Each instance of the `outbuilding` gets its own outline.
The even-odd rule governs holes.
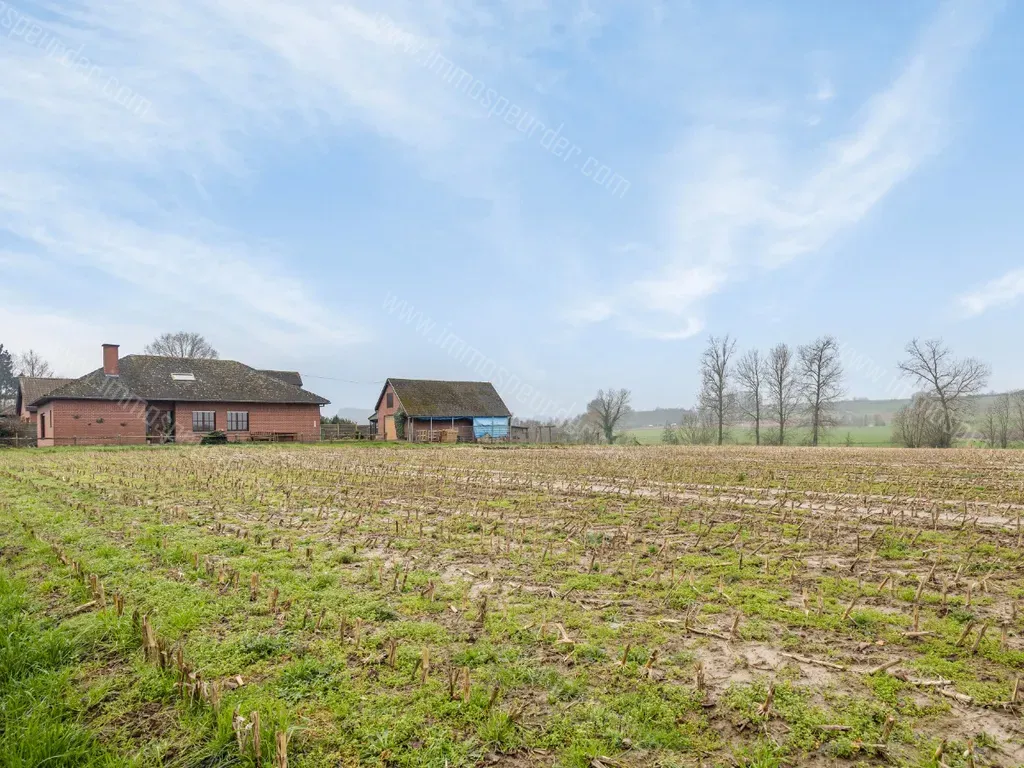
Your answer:
[[[371,422],[377,425],[377,439],[427,442],[495,440],[508,440],[510,435],[511,413],[492,384],[488,382],[421,380],[388,378],[379,396]]]

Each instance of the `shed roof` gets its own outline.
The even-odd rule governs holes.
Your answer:
[[[407,415],[411,417],[506,417],[512,416],[491,382],[418,380],[389,378],[377,402],[378,409],[388,383],[392,386]]]
[[[101,368],[49,392],[33,401],[34,406],[55,399],[124,400],[132,397],[146,401],[220,402],[327,405],[329,401],[271,374],[231,360],[183,359],[148,355],[130,355],[119,359],[119,376],[107,376]],[[188,378],[171,374],[192,374]]]

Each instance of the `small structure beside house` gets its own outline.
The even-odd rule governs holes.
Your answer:
[[[14,413],[22,422],[31,423],[37,423],[37,408],[33,403],[52,391],[73,381],[75,379],[44,377],[19,377],[14,409]]]
[[[370,419],[376,428],[377,439],[434,442],[446,442],[509,439],[511,414],[491,382],[439,381],[389,378],[385,383]]]
[[[132,444],[163,442],[197,442],[212,431],[224,432],[230,441],[261,440],[314,441],[320,439],[320,407],[330,402],[302,388],[298,372],[261,371],[232,360],[183,359],[145,355],[130,355],[120,359],[117,345],[104,344],[103,367],[56,388],[28,403],[37,410],[37,442],[38,446]]]

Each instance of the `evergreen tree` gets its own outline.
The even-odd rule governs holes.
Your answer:
[[[0,343],[0,408],[14,403],[16,398],[17,386],[17,380],[15,375],[13,359],[10,352]]]

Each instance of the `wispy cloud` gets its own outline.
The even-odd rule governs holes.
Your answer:
[[[168,193],[188,178],[199,184],[212,172],[245,173],[246,163],[237,139],[262,121],[273,130],[275,110],[286,111],[285,94],[296,72],[274,71],[241,34],[224,26],[231,4],[202,7],[157,2],[141,5],[84,1],[45,9],[46,24],[18,9],[26,35],[38,25],[64,48],[77,51],[73,65],[43,46],[13,43],[0,49],[0,111],[0,228],[16,239],[10,250],[83,274],[98,275],[103,289],[90,292],[115,303],[136,299],[143,317],[213,315],[212,325],[242,341],[257,335],[267,343],[289,348],[299,345],[344,345],[367,338],[358,323],[323,304],[301,273],[291,270],[289,250],[205,223],[198,211],[168,210]],[[115,95],[127,82],[147,98],[146,110],[128,110]],[[302,13],[276,14],[281,25],[301,24]],[[361,35],[360,17],[343,19],[354,37]],[[238,3],[236,23],[257,25]],[[297,92],[288,106],[296,113],[305,106]],[[217,44],[209,37],[220,21],[224,36]],[[76,308],[66,305],[59,310],[71,319]],[[370,104],[367,110],[387,112],[387,105]],[[311,45],[317,46],[317,32],[311,29]],[[315,82],[301,92],[318,92]],[[36,301],[47,304],[45,291]]]
[[[0,112],[0,228],[15,236],[23,253],[80,269],[97,270],[112,287],[153,299],[152,308],[174,306],[200,312],[216,303],[227,324],[258,331],[268,343],[340,345],[367,338],[358,322],[325,305],[303,275],[288,265],[295,260],[285,246],[257,242],[246,235],[202,223],[203,216],[185,210],[167,214],[168,188],[202,189],[208,181],[254,174],[245,146],[259,139],[290,143],[304,136],[329,136],[356,124],[417,154],[429,175],[483,179],[481,153],[452,127],[449,118],[466,109],[425,73],[417,72],[382,38],[373,10],[315,0],[300,7],[284,2],[265,2],[258,8],[240,0],[135,3],[79,0],[43,8],[41,28],[89,61],[82,71],[36,45],[11,43],[0,48]],[[127,110],[102,89],[111,79],[147,96],[146,110]],[[449,23],[443,15],[426,9],[409,24],[429,39],[443,38]],[[20,30],[31,31],[38,20],[19,7]],[[195,275],[203,275],[203,291],[179,290]],[[88,82],[89,67],[98,67],[104,83]]]
[[[813,95],[814,100],[820,102],[827,102],[833,100],[836,94],[835,89],[831,81],[827,79],[822,79],[819,83],[817,89]]]
[[[941,148],[948,138],[949,105],[958,76],[973,49],[987,33],[999,3],[953,0],[944,4],[922,33],[901,72],[863,105],[852,127],[809,152],[796,152],[786,131],[771,122],[752,128],[743,123],[709,122],[687,132],[667,166],[677,172],[677,180],[666,188],[667,207],[661,242],[662,264],[616,293],[603,297],[624,328],[646,336],[682,337],[689,329],[699,329],[702,303],[734,281],[744,279],[760,270],[776,269],[822,248],[841,232],[863,220],[875,206]],[[831,86],[818,90],[817,97],[832,97]],[[680,329],[679,317],[689,318]]]
[[[291,266],[303,259],[286,245],[261,243],[243,233],[202,223],[210,186],[256,179],[266,147],[332,141],[361,131],[406,157],[424,178],[440,181],[467,197],[490,201],[495,243],[509,242],[522,227],[515,187],[499,172],[505,149],[521,139],[514,131],[480,130],[480,109],[436,75],[397,52],[378,22],[383,13],[429,47],[450,52],[489,80],[514,72],[539,81],[526,53],[551,41],[555,28],[599,29],[598,16],[585,8],[554,12],[541,3],[514,10],[516,25],[491,3],[474,0],[439,2],[306,0],[302,3],[270,0],[255,5],[245,0],[148,0],[71,0],[15,5],[0,2],[18,13],[20,38],[0,48],[0,169],[0,228],[14,235],[26,255],[100,273],[107,280],[161,307],[170,285],[197,271],[208,276],[223,315],[240,327],[260,329],[268,343],[340,345],[368,337],[358,321],[321,299],[308,270]],[[23,40],[36,22],[64,47],[89,60],[85,67],[69,66],[44,47]],[[146,97],[146,110],[128,110],[102,87],[112,81]],[[465,31],[468,23],[483,31],[513,28],[508,46],[486,46]],[[183,292],[175,300],[196,313],[210,305],[200,294]],[[550,122],[525,89],[521,104]]]
[[[1009,271],[1004,275],[958,297],[956,301],[963,314],[968,317],[976,316],[984,313],[991,309],[1013,303],[1024,296],[1024,267]]]

